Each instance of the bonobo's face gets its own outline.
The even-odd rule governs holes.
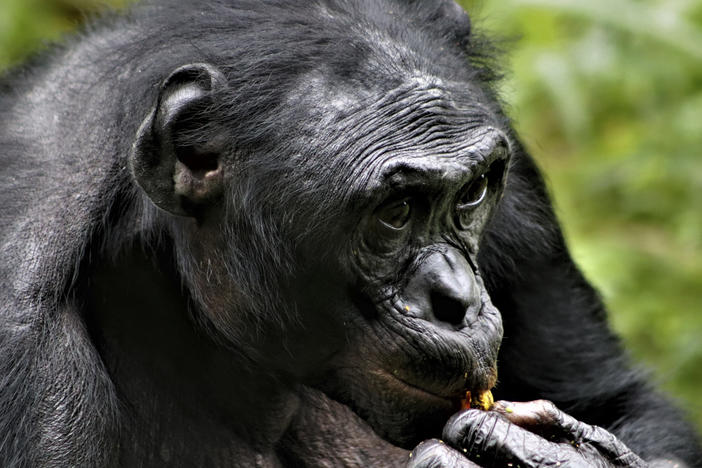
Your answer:
[[[179,252],[185,284],[209,329],[257,368],[318,387],[334,399],[347,404],[387,439],[407,447],[428,436],[437,436],[467,390],[475,392],[491,388],[497,380],[496,361],[502,334],[501,316],[491,303],[477,267],[478,242],[503,189],[510,152],[503,119],[459,43],[460,37],[418,29],[411,16],[389,31],[385,26],[404,19],[369,2],[365,20],[354,19],[331,30],[354,35],[347,25],[370,24],[380,13],[389,15],[375,28],[351,40],[319,41],[321,49],[307,57],[310,68],[271,68],[281,75],[242,86],[238,67],[223,70],[206,63],[180,66],[162,83],[156,105],[140,127],[129,161],[136,181],[157,207],[189,218],[188,222],[172,223]],[[435,14],[445,14],[460,31],[468,32],[467,19],[452,2],[443,2]],[[325,22],[342,13],[322,11]],[[276,61],[276,54],[261,59]]]
[[[444,18],[436,31],[418,27],[413,15],[418,13],[420,2],[394,3],[407,14],[396,14],[374,2],[359,2],[346,12],[341,1],[337,8],[318,10],[318,21],[329,24],[329,35],[303,44],[311,49],[297,58],[288,42],[268,47],[286,53],[257,56],[255,65],[223,67],[198,62],[179,66],[162,82],[155,106],[139,128],[129,162],[136,182],[155,205],[172,214],[187,216],[187,221],[170,223],[184,282],[204,324],[245,360],[294,384],[302,380],[353,408],[385,438],[407,447],[425,436],[437,435],[465,393],[489,389],[496,383],[496,359],[502,333],[501,318],[488,296],[476,264],[480,237],[504,186],[509,150],[505,123],[485,86],[478,66],[470,62],[463,48],[469,30],[468,19],[453,2],[441,2],[426,11],[428,22]]]
[[[345,335],[316,384],[334,398],[349,405],[373,426],[379,434],[398,444],[412,444],[422,437],[439,435],[442,424],[456,409],[466,389],[474,392],[491,388],[496,383],[496,358],[502,335],[501,316],[492,304],[476,266],[479,239],[492,210],[503,191],[510,146],[489,112],[473,104],[474,95],[468,90],[435,81],[412,79],[378,97],[369,96],[356,106],[346,101],[345,115],[335,119],[343,130],[335,132],[335,138],[344,140],[334,146],[335,154],[324,155],[327,166],[316,167],[346,203],[343,219],[353,219],[336,234],[345,241],[315,244],[308,255],[334,247],[336,254],[323,256],[316,267],[339,284],[327,288],[327,293],[342,296],[327,300],[334,305],[326,312],[343,324]]]

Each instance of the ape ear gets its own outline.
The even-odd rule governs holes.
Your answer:
[[[224,76],[215,68],[207,64],[188,64],[177,69],[161,84],[157,103],[138,129],[129,159],[130,167],[136,181],[157,207],[177,215],[194,216],[198,210],[221,193],[223,182],[222,156],[224,151],[222,133],[218,134],[207,115],[208,109],[214,104],[212,98],[213,91],[224,86],[226,82]]]

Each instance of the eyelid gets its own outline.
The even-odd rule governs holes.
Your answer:
[[[454,210],[454,220],[456,227],[461,230],[469,230],[473,222],[474,213],[483,203],[487,198],[490,190],[490,186],[493,182],[489,176],[491,171],[483,173],[464,185],[458,193]],[[468,203],[460,203],[467,195],[470,199]],[[479,196],[475,196],[473,192],[480,189]]]
[[[457,199],[457,209],[471,209],[481,204],[487,196],[490,184],[490,181],[486,173],[482,173],[477,177],[463,187],[459,192]],[[460,203],[463,197],[475,188],[480,188],[480,193],[479,197],[473,198],[468,202],[464,203]],[[477,183],[479,186],[475,187]]]
[[[405,197],[387,201],[377,207],[374,213],[377,220],[385,227],[394,231],[402,231],[408,223],[411,217],[413,208],[410,197]],[[404,209],[406,206],[406,213],[401,213],[402,226],[397,227],[383,219],[382,216],[385,212],[389,212],[396,209]],[[396,214],[395,212],[390,214]]]
[[[393,226],[380,219],[378,219],[378,222],[382,224],[382,226],[393,231],[397,231],[398,232],[404,230],[404,229],[406,225],[402,225],[404,226],[398,228],[398,227]]]

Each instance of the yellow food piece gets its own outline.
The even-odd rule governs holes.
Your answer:
[[[463,410],[472,408],[476,409],[480,409],[486,411],[490,410],[494,404],[494,399],[492,394],[490,390],[486,390],[481,392],[473,398],[470,391],[466,391],[465,397],[461,401],[461,409]]]
[[[477,395],[471,399],[471,407],[481,409],[487,411],[493,407],[494,403],[494,399],[492,394],[490,390],[486,390]]]

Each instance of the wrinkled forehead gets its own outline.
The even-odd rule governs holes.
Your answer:
[[[417,74],[391,78],[395,86],[387,87],[387,79],[375,87],[362,85],[358,82],[330,80],[323,71],[317,70],[306,75],[289,97],[308,109],[311,117],[308,122],[303,122],[303,133],[309,141],[306,147],[315,153],[307,155],[304,162],[331,179],[344,178],[338,181],[348,193],[371,190],[395,180],[407,178],[438,180],[448,183],[453,179],[463,178],[481,164],[488,144],[486,136],[500,124],[480,90],[465,83],[447,81],[436,76]]]

